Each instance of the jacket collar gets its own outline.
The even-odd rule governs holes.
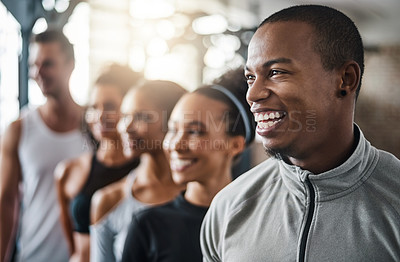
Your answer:
[[[297,166],[288,164],[281,159],[279,161],[279,168],[280,166],[283,181],[290,191],[299,196],[303,195],[306,191],[305,182],[308,178],[314,188],[316,197],[316,201],[326,201],[343,196],[354,189],[359,186],[369,177],[377,163],[378,159],[378,150],[372,146],[365,138],[363,134],[356,124],[354,129],[357,137],[359,138],[357,146],[351,156],[342,164],[335,168],[320,174],[316,175]]]

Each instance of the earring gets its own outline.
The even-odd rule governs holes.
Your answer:
[[[347,93],[345,90],[341,90],[340,93],[340,95],[344,97],[345,95],[346,97]]]

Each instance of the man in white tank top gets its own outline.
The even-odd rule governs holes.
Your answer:
[[[2,137],[0,156],[0,261],[9,261],[14,254],[14,260],[27,262],[50,261],[68,261],[69,256],[67,244],[61,228],[54,178],[54,169],[58,162],[64,159],[76,157],[90,148],[89,144],[80,130],[83,113],[83,109],[73,101],[69,89],[69,80],[75,64],[73,47],[65,36],[59,31],[50,30],[35,36],[31,52],[32,64],[31,73],[46,98],[46,103],[35,110],[29,112],[11,124]]]

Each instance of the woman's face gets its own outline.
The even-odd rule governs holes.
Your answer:
[[[94,88],[91,96],[90,105],[86,113],[85,117],[91,131],[95,139],[99,141],[105,138],[112,139],[117,139],[119,135],[117,130],[117,126],[119,119],[119,112],[123,97],[116,87],[109,85],[99,85]]]
[[[154,105],[150,99],[139,89],[137,90],[131,90],[126,96],[123,101],[121,108],[122,117],[120,123],[120,130],[124,143],[124,151],[127,156],[132,157],[136,157],[143,153],[149,153],[162,150],[162,142],[166,132],[166,128],[163,129],[162,121],[164,116],[161,109]]]
[[[227,117],[228,106],[221,102],[211,99],[199,94],[187,94],[181,98],[175,107],[170,118],[168,125],[168,132],[165,138],[163,145],[164,150],[170,162],[174,183],[181,185],[194,181],[207,183],[212,179],[230,171],[232,159],[236,153],[232,150],[232,142],[234,138],[227,135],[228,128]]]

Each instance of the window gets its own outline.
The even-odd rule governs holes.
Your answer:
[[[5,6],[0,1],[0,134],[2,134],[9,123],[18,118],[19,113],[18,90],[18,61],[21,48],[22,39],[20,35],[20,29],[19,24],[7,10]]]

